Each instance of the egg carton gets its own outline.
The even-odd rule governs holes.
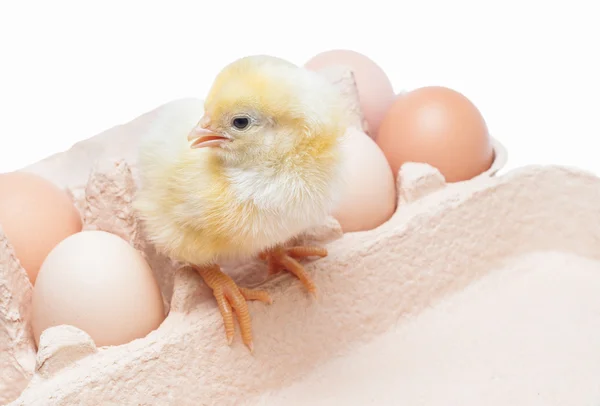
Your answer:
[[[45,330],[36,349],[29,326],[31,286],[7,239],[0,231],[0,367],[0,402],[12,405],[135,405],[346,404],[506,404],[517,399],[526,405],[581,404],[597,401],[597,378],[600,374],[600,327],[596,319],[600,308],[600,226],[600,178],[578,170],[554,166],[531,166],[496,176],[506,161],[506,150],[494,140],[495,160],[490,170],[466,182],[446,183],[442,175],[430,165],[407,163],[400,169],[397,186],[398,207],[390,220],[373,230],[343,234],[335,218],[301,238],[327,245],[329,256],[306,265],[320,292],[317,299],[311,298],[294,278],[286,274],[268,278],[263,263],[231,264],[230,275],[243,286],[258,286],[269,291],[275,302],[271,306],[249,302],[255,338],[255,353],[250,354],[237,335],[231,348],[226,344],[221,316],[208,289],[196,273],[162,256],[147,242],[129,204],[136,188],[135,166],[127,155],[136,142],[122,136],[144,130],[149,115],[75,146],[65,155],[54,157],[26,169],[49,178],[70,190],[86,229],[101,229],[119,235],[143,253],[152,267],[164,297],[166,318],[159,328],[142,338],[123,345],[98,348],[85,332],[65,324]],[[90,171],[90,162],[100,163]]]

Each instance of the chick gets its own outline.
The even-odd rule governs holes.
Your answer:
[[[310,292],[316,293],[316,286],[297,259],[310,256],[325,257],[328,250],[318,247],[284,247],[284,243],[308,229],[323,223],[338,201],[342,185],[342,138],[346,128],[345,113],[340,95],[335,87],[319,74],[274,57],[257,55],[238,59],[224,68],[215,78],[203,105],[191,105],[158,117],[140,146],[139,169],[141,184],[134,203],[150,240],[168,256],[193,266],[212,290],[223,318],[227,341],[231,345],[234,334],[234,311],[239,323],[243,342],[253,351],[252,330],[246,300],[272,301],[267,292],[240,287],[216,265],[223,260],[261,258],[267,261],[270,273],[286,270],[297,276]]]

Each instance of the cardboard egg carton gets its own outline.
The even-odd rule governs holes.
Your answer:
[[[6,238],[0,233],[0,402],[12,405],[140,405],[341,404],[508,405],[588,404],[598,400],[597,379],[600,374],[600,326],[597,315],[600,311],[600,208],[600,178],[581,171],[551,166],[524,168],[496,177],[507,156],[500,144],[495,142],[496,159],[489,171],[469,181],[447,184],[441,174],[429,165],[408,163],[401,168],[398,179],[398,208],[391,219],[372,231],[343,234],[335,219],[301,237],[327,246],[330,256],[306,264],[320,292],[314,300],[290,274],[268,277],[263,262],[229,264],[228,271],[240,285],[267,289],[275,300],[271,306],[250,302],[256,353],[250,354],[237,333],[231,348],[226,344],[222,320],[211,293],[196,273],[160,255],[147,241],[130,205],[136,187],[135,160],[130,155],[137,135],[151,122],[149,114],[25,170],[44,175],[70,191],[88,229],[101,229],[120,235],[146,256],[162,289],[167,317],[156,331],[124,345],[98,348],[86,333],[70,325],[46,329],[36,349],[29,327],[31,286]],[[183,100],[168,105],[175,109]]]

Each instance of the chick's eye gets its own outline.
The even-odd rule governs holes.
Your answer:
[[[249,126],[250,122],[248,118],[244,117],[237,117],[232,120],[232,126],[239,130],[243,130],[247,128]]]

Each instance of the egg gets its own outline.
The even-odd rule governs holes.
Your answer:
[[[494,153],[492,141],[485,121],[479,110],[466,96],[452,89],[438,86],[430,86],[400,94],[389,109],[381,125],[377,143],[386,156],[396,177],[399,169],[406,162],[426,163],[438,169],[448,182],[454,182],[468,180],[488,170],[493,163]]]
[[[32,294],[32,329],[37,344],[42,332],[49,327],[66,324],[77,327],[87,333],[95,342],[97,346],[120,345],[145,336],[159,326],[165,318],[162,297],[157,283],[149,265],[141,254],[122,238],[104,231],[90,230],[75,234],[60,242],[50,253],[42,265]]]
[[[27,273],[31,283],[35,283],[40,266],[48,254],[59,242],[82,229],[81,216],[67,193],[51,182],[37,175],[25,172],[0,173],[0,225],[15,251],[16,256]]]
[[[394,179],[391,169],[383,153],[372,139],[362,131],[354,128],[349,128],[346,134],[343,143],[344,162],[343,166],[344,188],[340,201],[333,213],[333,217],[339,222],[344,232],[364,231],[374,229],[387,221],[394,214],[396,203],[396,191]]]
[[[373,60],[362,54],[355,51],[339,49],[323,52],[318,54],[306,62],[304,66],[308,69],[317,71],[323,68],[334,65],[344,65],[350,68],[354,75],[360,101],[360,106],[368,126],[367,132],[374,140],[377,136],[382,119],[395,98],[393,87],[390,80],[382,68],[376,64]]]

